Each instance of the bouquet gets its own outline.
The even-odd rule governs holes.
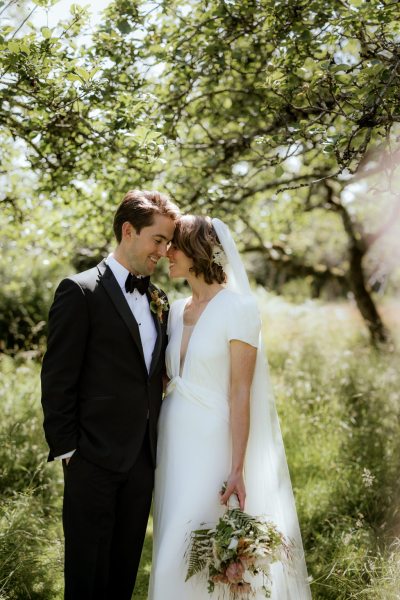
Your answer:
[[[263,576],[261,590],[268,599],[271,591],[268,582],[270,574],[270,565],[275,562],[288,560],[290,555],[290,544],[278,529],[275,524],[261,517],[254,517],[236,508],[228,508],[214,528],[196,530],[191,533],[189,546],[186,555],[188,566],[186,581],[193,576],[205,571],[208,583],[208,593],[213,593],[216,585],[222,586],[230,599],[245,598],[251,597],[256,591],[250,583],[245,580],[246,573]]]

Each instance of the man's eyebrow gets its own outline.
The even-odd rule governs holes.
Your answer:
[[[167,237],[162,234],[155,233],[157,234],[153,234],[153,237],[159,237],[168,242],[171,241],[171,240],[167,238]]]

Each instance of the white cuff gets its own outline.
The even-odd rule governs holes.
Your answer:
[[[73,450],[68,452],[61,455],[57,456],[54,457],[55,460],[67,458],[73,457],[71,456],[75,453],[75,449]]]

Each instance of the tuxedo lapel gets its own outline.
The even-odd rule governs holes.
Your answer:
[[[149,374],[151,375],[158,361],[160,354],[162,346],[162,330],[160,321],[157,314],[151,311],[151,313],[157,332],[157,336],[153,352],[152,357]],[[148,291],[146,293],[149,303],[149,307],[152,300],[151,296],[151,292],[157,289],[150,283]]]
[[[125,323],[141,355],[144,367],[147,369],[144,357],[140,334],[137,322],[111,270],[104,261],[98,265],[98,270],[100,274],[100,283],[101,283],[111,299],[117,311]]]

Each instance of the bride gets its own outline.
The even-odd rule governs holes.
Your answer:
[[[271,599],[276,600],[307,600],[311,597],[294,499],[260,333],[260,319],[244,268],[229,230],[219,219],[187,215],[179,220],[168,256],[171,278],[185,278],[191,287],[191,297],[174,302],[171,307],[168,326],[169,343],[166,354],[167,374],[170,379],[160,415],[155,487],[153,560],[148,600],[207,600],[209,596],[205,580],[193,577],[185,583],[187,569],[184,558],[191,532],[206,524],[213,526],[224,513],[224,507],[232,493],[237,495],[241,509],[256,516],[264,515],[275,523],[283,534],[290,538],[294,548],[290,564],[276,563],[272,565]],[[222,496],[220,490],[226,480],[228,486]],[[260,600],[266,597],[261,591],[255,597]],[[218,585],[211,598],[218,598]]]

